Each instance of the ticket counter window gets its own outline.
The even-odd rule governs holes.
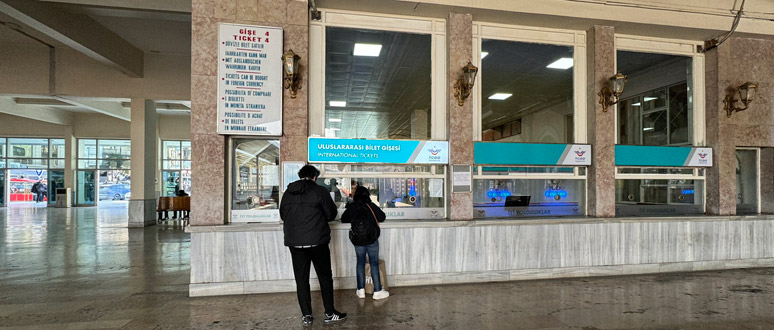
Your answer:
[[[692,80],[692,58],[685,56],[646,53],[626,51],[617,51],[617,70],[627,75],[627,81],[618,108],[618,144],[627,145],[672,146],[689,145],[693,142],[692,115],[693,111]]]
[[[487,39],[483,39],[481,43],[482,56],[481,61],[481,117],[482,141],[513,142],[572,143],[574,105],[573,94],[574,58],[572,46],[565,46]]]
[[[340,210],[338,217],[342,213],[347,202],[351,201],[355,189],[359,186],[363,186],[369,189],[372,201],[384,210],[388,219],[441,219],[445,217],[445,176],[446,166],[436,165],[385,165],[313,164],[322,171],[317,183],[327,189]]]
[[[758,161],[758,155],[759,149],[736,149],[736,210],[737,214],[755,214],[760,213],[758,197],[759,195],[758,172],[759,168]]]
[[[231,199],[232,221],[236,215],[247,217],[261,212],[255,212],[251,213],[246,211],[277,210],[279,203],[279,183],[280,179],[279,166],[279,141],[271,140],[236,138],[232,140],[232,170]]]
[[[618,168],[616,184],[616,216],[664,216],[704,214],[704,189],[703,170],[687,168]],[[622,179],[630,176],[632,179]]]
[[[417,139],[424,140],[430,138],[432,103],[431,55],[432,39],[430,35],[413,33],[333,27],[326,27],[325,32],[325,137],[400,139]]]
[[[585,214],[586,202],[586,189],[585,168],[565,167],[496,167],[478,166],[474,177],[473,188],[474,218],[519,218],[573,216],[580,216]]]

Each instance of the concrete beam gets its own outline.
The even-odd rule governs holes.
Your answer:
[[[34,120],[46,122],[61,125],[72,125],[72,114],[69,112],[52,108],[45,106],[18,104],[10,97],[0,97],[0,113],[2,113]]]
[[[60,3],[82,5],[103,7],[122,8],[139,10],[162,11],[184,13],[191,13],[191,0],[39,0],[42,2]]]
[[[50,4],[44,4],[37,1],[0,0],[0,12],[5,14],[39,32],[100,62],[124,73],[133,78],[143,78],[144,52],[86,15],[70,13]]]
[[[121,102],[105,101],[99,101],[83,99],[71,97],[55,96],[56,99],[73,105],[86,108],[92,111],[127,121],[131,121],[131,110],[124,108]]]

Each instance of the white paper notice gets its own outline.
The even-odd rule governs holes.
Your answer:
[[[265,165],[261,167],[262,186],[279,186],[279,165]]]
[[[219,24],[218,89],[218,134],[259,135],[282,136],[282,100],[283,94],[282,85],[283,81],[282,62],[283,29],[275,27],[266,27],[246,25]]]
[[[429,179],[429,193],[431,198],[434,197],[440,197],[442,198],[444,196],[443,191],[443,179]]]

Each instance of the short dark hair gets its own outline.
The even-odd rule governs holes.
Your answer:
[[[304,179],[313,179],[319,176],[320,175],[320,171],[315,167],[311,165],[305,165],[299,170],[298,174],[299,178]]]

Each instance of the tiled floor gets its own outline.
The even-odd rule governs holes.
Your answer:
[[[187,298],[189,237],[178,225],[169,224],[131,230],[126,227],[126,204],[117,203],[107,207],[62,209],[15,206],[0,209],[3,228],[0,232],[0,329],[288,329],[301,328],[295,294],[280,294],[195,298]],[[319,294],[313,294],[316,322],[314,328],[351,329],[608,329],[635,328],[666,329],[774,329],[774,268],[715,272],[461,285],[393,288],[391,297],[383,301],[358,300],[350,290],[336,292],[337,308],[350,314],[349,320],[337,326],[323,326]]]

